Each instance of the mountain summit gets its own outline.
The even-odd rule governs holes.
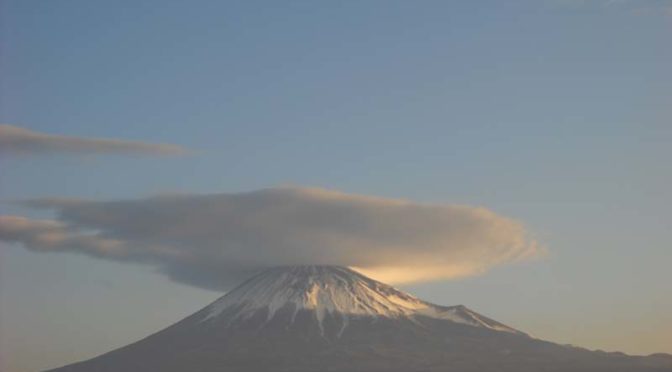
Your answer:
[[[672,371],[672,357],[665,355],[634,357],[619,353],[604,353],[542,341],[479,314],[463,306],[438,306],[422,300],[346,268],[333,266],[290,266],[269,269],[249,279],[213,303],[187,318],[140,341],[90,360],[53,370],[60,372],[178,372],[209,372],[222,371],[251,372],[290,371],[320,372],[324,371],[399,372],[428,371],[519,372],[534,371],[569,372],[610,371],[635,372]]]
[[[204,320],[217,318],[224,314],[229,323],[255,316],[258,311],[266,314],[266,321],[272,321],[276,314],[291,313],[291,319],[295,319],[299,312],[304,311],[313,312],[318,325],[323,331],[323,323],[326,317],[336,318],[342,323],[340,333],[347,327],[349,318],[369,317],[395,319],[403,318],[410,319],[420,316],[449,320],[478,327],[514,333],[523,333],[480,315],[462,306],[443,307],[431,304],[387,285],[364,276],[348,268],[333,266],[292,266],[270,269],[250,279],[208,307],[209,313]]]

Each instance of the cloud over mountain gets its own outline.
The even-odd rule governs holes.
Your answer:
[[[458,205],[424,204],[409,201],[348,194],[313,188],[274,188],[244,193],[196,195],[190,194],[163,196],[131,200],[97,201],[77,199],[38,199],[21,202],[25,206],[56,211],[56,220],[33,220],[12,216],[0,217],[0,240],[20,243],[29,249],[42,252],[75,252],[112,260],[138,262],[154,265],[174,280],[206,288],[224,289],[252,272],[271,266],[302,264],[328,264],[354,267],[377,278],[393,282],[419,281],[477,274],[497,265],[537,255],[543,250],[529,235],[521,223],[483,208]]]
[[[48,134],[34,131],[10,125],[0,125],[0,154],[36,155],[41,154],[116,154],[139,155],[157,155],[170,156],[187,154],[187,150],[181,146],[170,144],[160,144],[135,141],[111,139],[78,137]]]

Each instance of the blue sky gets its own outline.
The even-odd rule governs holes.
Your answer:
[[[594,348],[640,353],[672,352],[671,222],[672,94],[672,3],[668,1],[518,1],[406,2],[402,1],[326,2],[117,1],[105,4],[87,1],[6,1],[2,4],[2,69],[0,122],[44,133],[178,144],[194,151],[193,155],[178,157],[131,157],[118,155],[1,156],[0,192],[3,200],[53,196],[105,199],[138,198],[164,193],[242,192],[280,185],[314,186],[356,194],[485,207],[522,221],[549,252],[545,258],[498,267],[478,277],[402,286],[416,295],[441,304],[461,304],[542,338]],[[217,298],[218,293],[171,282],[144,265],[115,263],[72,254],[39,254],[2,242],[0,274],[0,346],[7,371],[29,371],[68,363],[118,347],[166,326]],[[48,218],[48,214],[5,204],[1,214]]]

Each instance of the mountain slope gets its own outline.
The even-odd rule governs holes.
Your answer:
[[[565,372],[594,371],[672,371],[672,360],[669,356],[633,357],[618,353],[600,353],[538,340],[512,328],[480,315],[463,306],[443,307],[426,302],[346,268],[327,266],[296,266],[270,269],[250,279],[207,307],[178,323],[140,341],[90,360],[53,370],[61,372],[134,371],[199,372],[230,371],[244,372],[285,371],[407,371],[517,371],[561,371]]]

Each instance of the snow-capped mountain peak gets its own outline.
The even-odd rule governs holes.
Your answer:
[[[426,302],[346,268],[327,266],[296,266],[270,269],[248,280],[210,305],[180,321],[144,339],[87,361],[73,364],[54,370],[60,372],[117,371],[134,372],[234,371],[249,372],[330,371],[392,372],[431,371],[530,372],[534,371],[565,372],[607,371],[612,372],[655,372],[672,371],[672,356],[633,357],[618,353],[593,352],[536,339],[460,306],[444,307]]]
[[[253,277],[228,293],[207,308],[205,320],[216,318],[227,310],[235,311],[232,319],[248,318],[261,310],[266,311],[267,320],[271,320],[280,309],[287,309],[295,314],[302,310],[313,311],[320,325],[326,314],[337,315],[344,319],[348,317],[361,317],[412,318],[420,316],[442,319],[489,329],[514,333],[521,332],[482,316],[462,306],[443,307],[426,302],[393,287],[366,277],[349,268],[334,266],[288,266],[269,269]]]

